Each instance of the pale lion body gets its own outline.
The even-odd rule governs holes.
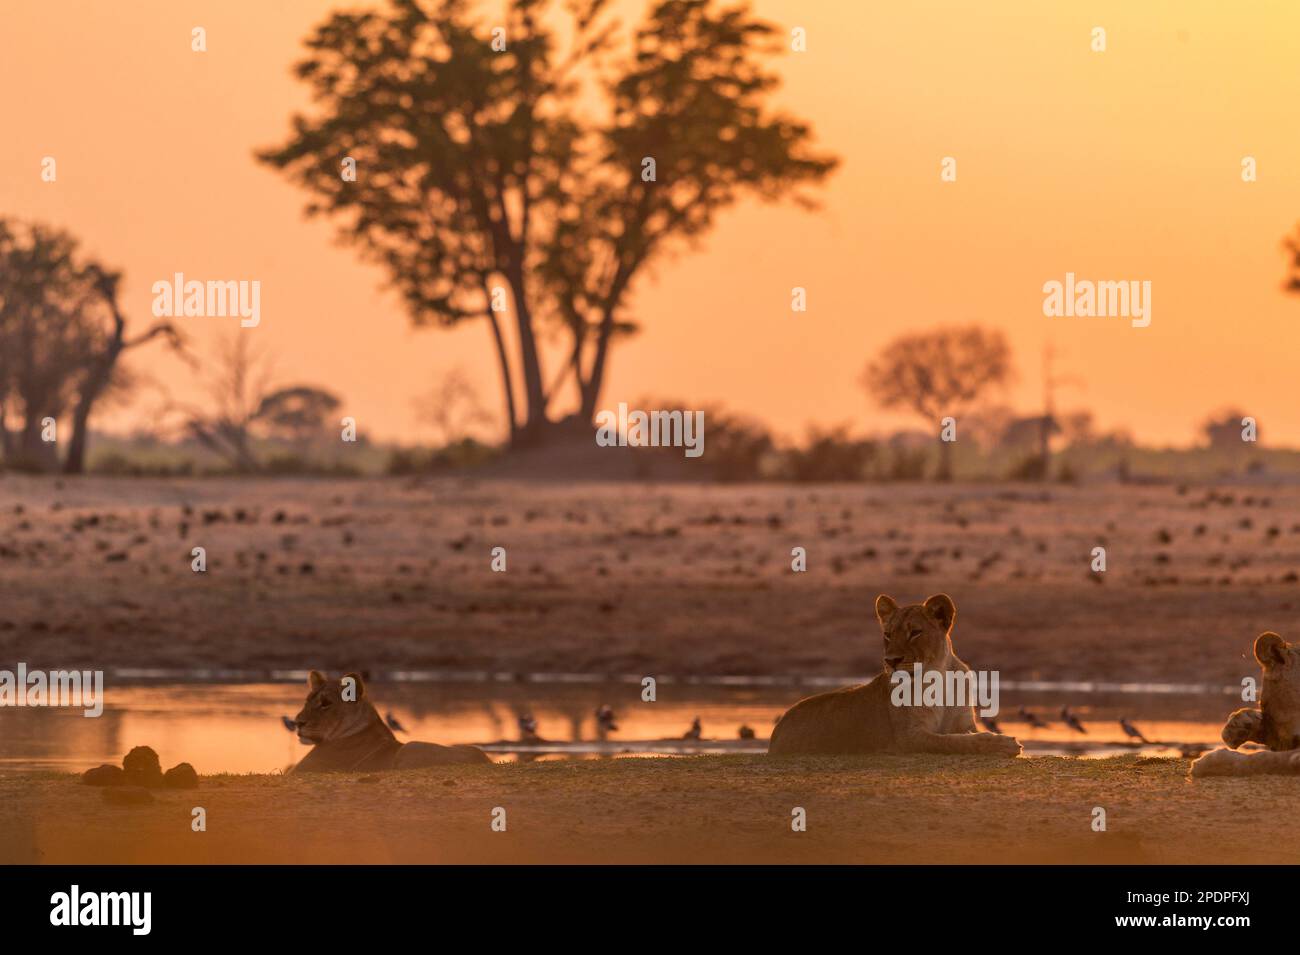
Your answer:
[[[772,732],[768,755],[853,754],[887,751],[1017,756],[1022,749],[1014,737],[977,731],[972,705],[898,706],[891,704],[891,674],[920,663],[925,671],[968,672],[970,668],[954,653],[950,636],[956,609],[948,595],[938,594],[921,604],[902,607],[885,594],[877,598],[876,611],[885,639],[885,670],[871,682],[809,697],[796,704],[782,716]]]
[[[294,773],[319,772],[363,772],[409,769],[452,764],[482,764],[492,762],[478,747],[464,745],[447,746],[423,742],[399,742],[365,695],[365,687],[359,674],[349,674],[337,682],[328,681],[316,670],[309,675],[309,696],[295,721],[301,742],[314,744],[313,749],[293,769]],[[349,694],[345,692],[345,681],[351,681]]]
[[[1232,713],[1222,731],[1222,738],[1229,748],[1213,750],[1199,758],[1190,768],[1193,777],[1300,773],[1300,646],[1289,644],[1276,633],[1266,632],[1255,640],[1254,653],[1263,670],[1258,708],[1242,708]],[[1260,743],[1267,749],[1248,753],[1237,752],[1237,747],[1248,742]]]

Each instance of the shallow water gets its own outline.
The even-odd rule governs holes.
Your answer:
[[[497,760],[691,755],[701,753],[763,753],[772,724],[787,707],[812,690],[786,687],[660,685],[656,703],[641,702],[640,686],[627,683],[399,683],[371,683],[368,692],[382,715],[391,712],[404,729],[397,738],[484,745]],[[280,721],[297,713],[306,694],[300,683],[182,684],[110,686],[102,716],[88,719],[78,710],[43,708],[0,708],[0,769],[78,771],[105,762],[117,763],[132,746],[149,745],[159,753],[165,768],[187,760],[202,774],[282,772],[308,752]],[[1022,740],[1027,756],[1064,755],[1092,757],[1139,751],[1147,755],[1175,755],[1190,745],[1217,745],[1223,720],[1232,707],[1216,695],[1134,697],[1127,694],[1093,694],[1070,702],[1088,732],[1082,735],[1060,722],[1061,695],[1041,693],[1002,693],[1000,728]],[[618,730],[599,742],[594,711],[605,702],[616,710]],[[519,744],[518,715],[531,712],[544,743]],[[1131,746],[1117,723],[1126,714],[1153,744]],[[1023,705],[1050,724],[1044,729],[1030,728],[1017,713]],[[702,720],[700,741],[681,740],[694,718]],[[742,724],[755,729],[755,740],[739,739]]]

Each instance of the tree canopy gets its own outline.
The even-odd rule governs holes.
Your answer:
[[[862,379],[863,385],[883,408],[906,408],[937,426],[942,416],[960,416],[992,386],[1006,382],[1012,374],[1009,344],[1002,332],[969,327],[946,327],[900,336],[887,345],[878,357],[867,366]],[[940,478],[951,477],[950,442],[941,442]]]
[[[724,7],[711,0],[662,0],[629,35],[609,13],[607,0],[567,0],[561,17],[548,0],[510,0],[504,20],[495,24],[468,0],[389,0],[382,11],[334,13],[310,35],[295,74],[310,87],[315,111],[293,117],[290,140],[258,154],[310,192],[307,214],[333,218],[342,238],[382,265],[417,325],[448,325],[483,318],[491,333],[513,440],[528,444],[547,432],[550,410],[565,387],[588,425],[595,412],[613,341],[637,328],[627,302],[644,267],[706,233],[722,210],[746,196],[813,204],[800,187],[821,182],[838,161],[813,149],[809,125],[773,110],[767,102],[780,80],[767,63],[782,45],[775,27],[754,18],[744,4]],[[563,365],[546,376],[540,343],[552,334],[562,341]],[[511,359],[503,330],[510,321],[518,353]]]

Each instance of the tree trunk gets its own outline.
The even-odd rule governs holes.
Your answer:
[[[513,444],[517,425],[517,417],[510,365],[504,341],[496,315],[489,309],[486,314],[492,334],[501,374],[508,418],[507,441]],[[492,298],[489,291],[489,303]]]
[[[84,473],[85,454],[88,437],[88,421],[91,409],[96,396],[87,397],[84,393],[79,399],[75,408],[72,423],[72,432],[63,466],[63,472],[70,475]]]
[[[56,443],[47,442],[42,439],[43,421],[46,417],[57,417],[57,413],[33,410],[26,412],[22,431],[19,440],[19,458],[23,466],[29,468],[39,468],[43,470],[54,470],[57,466]]]
[[[592,421],[596,413],[604,376],[606,372],[608,349],[613,327],[612,318],[603,319],[597,338],[596,350],[590,375],[581,385],[582,394],[581,415],[585,421]]]
[[[107,386],[122,348],[119,324],[117,337],[107,346],[107,350],[89,369],[79,391],[72,422],[72,432],[63,468],[65,474],[80,474],[84,472],[85,453],[88,440],[88,420],[94,404]]]
[[[63,468],[64,474],[80,474],[84,472],[85,455],[88,438],[88,422],[93,406],[110,382],[117,361],[125,345],[123,341],[124,321],[117,311],[116,302],[112,304],[115,314],[115,328],[113,337],[106,346],[102,354],[93,360],[78,391],[77,403],[73,412],[72,432],[64,462]]]
[[[522,270],[515,266],[507,277],[511,285],[519,337],[520,360],[524,377],[525,407],[525,419],[515,433],[512,443],[519,446],[534,446],[542,442],[546,423],[545,403],[539,356],[530,313],[526,300]]]
[[[620,262],[603,304],[601,319],[591,371],[586,380],[581,382],[582,402],[581,413],[587,422],[591,422],[595,415],[607,367],[609,349],[614,329],[614,317],[629,283],[634,266]]]

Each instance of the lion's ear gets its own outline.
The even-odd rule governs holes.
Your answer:
[[[881,594],[876,598],[875,605],[875,611],[878,619],[882,627],[885,626],[889,618],[898,608],[898,604],[892,598],[887,595]]]
[[[343,677],[341,681],[341,686],[344,692],[344,697],[345,701],[359,701],[365,697],[365,687],[361,674],[354,672],[350,672]],[[351,685],[352,691],[350,695],[348,691]]]
[[[950,632],[955,621],[955,604],[948,595],[941,593],[929,597],[924,603],[925,608]]]
[[[1262,634],[1256,639],[1254,646],[1254,654],[1257,660],[1263,668],[1267,669],[1271,666],[1279,665],[1286,662],[1286,651],[1289,645],[1277,633],[1269,631]]]
[[[308,676],[308,681],[309,689],[312,693],[316,691],[325,684],[326,680],[323,674],[316,670],[311,670]]]

